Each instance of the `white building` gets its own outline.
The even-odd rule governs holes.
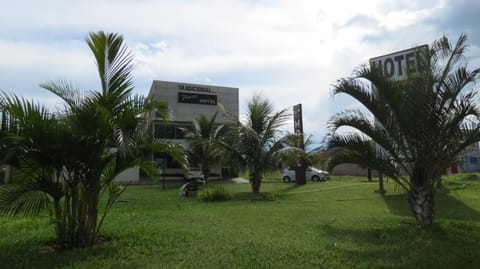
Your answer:
[[[202,114],[208,117],[213,116],[219,109],[218,104],[222,104],[226,109],[238,117],[239,111],[239,89],[237,88],[209,85],[154,80],[147,98],[149,100],[154,100],[165,101],[168,105],[168,122],[166,125],[159,116],[153,112],[147,116],[147,123],[153,133],[154,138],[161,138],[187,146],[189,141],[184,140],[181,128],[188,128],[192,126],[192,121]],[[157,162],[161,168],[166,162],[165,176],[169,179],[176,179],[183,178],[184,173],[178,164],[168,156],[157,153],[151,153],[147,158]],[[122,174],[117,177],[118,180],[124,182],[140,182],[143,176],[139,170],[131,169]],[[232,124],[231,120],[220,112],[215,120],[219,124]],[[212,176],[222,177],[222,169],[220,166],[212,169]]]

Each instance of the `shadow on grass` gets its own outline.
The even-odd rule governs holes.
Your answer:
[[[305,186],[303,185],[299,185],[294,183],[292,184],[284,184],[282,183],[278,186],[282,186],[273,190],[260,192],[258,193],[252,193],[251,191],[247,192],[240,192],[232,194],[233,201],[234,200],[238,200],[261,201],[274,201],[293,190],[295,190],[299,188]]]
[[[4,243],[0,248],[0,268],[47,268],[51,269],[58,268],[67,268],[86,262],[95,256],[100,257],[111,257],[116,255],[117,251],[115,248],[109,247],[102,244],[91,248],[65,250],[60,252],[53,250],[53,248],[45,242],[40,242],[36,240],[25,240],[27,241],[18,242],[6,245]]]
[[[411,224],[399,224],[389,227],[393,224],[376,225],[376,227],[360,228],[343,228],[326,225],[320,227],[320,234],[333,246],[327,248],[332,254],[344,260],[346,269],[352,265],[357,268],[479,268],[480,262],[480,248],[478,248],[478,241],[480,236],[477,226],[469,222],[447,222],[437,223],[429,227],[422,227]]]
[[[285,188],[281,188],[283,189],[279,190],[280,193],[286,193],[291,191],[294,190],[298,189],[298,188],[306,185],[299,185],[295,183],[289,183],[291,184],[286,183],[284,183],[289,185]]]
[[[435,194],[435,205],[436,219],[441,218],[453,220],[461,220],[480,221],[480,213],[474,209],[470,207],[461,201],[447,194]],[[401,216],[410,217],[412,216],[411,212],[409,208],[406,194],[398,194],[396,195],[384,195],[383,198],[390,212],[393,214]]]

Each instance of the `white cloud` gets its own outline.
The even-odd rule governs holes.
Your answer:
[[[0,12],[0,47],[2,54],[0,65],[0,88],[14,88],[31,96],[40,96],[37,83],[58,78],[68,78],[83,88],[94,89],[97,81],[93,60],[83,39],[88,32],[100,29],[122,33],[135,55],[135,80],[138,92],[146,94],[153,79],[186,81],[240,87],[241,108],[254,91],[262,90],[275,104],[278,109],[298,103],[304,104],[305,130],[315,134],[318,141],[326,131],[325,123],[333,113],[356,102],[347,98],[329,98],[330,85],[338,78],[351,75],[352,71],[371,57],[406,48],[416,44],[429,43],[443,33],[442,29],[436,29],[434,18],[439,14],[455,17],[446,10],[446,4],[442,1],[357,1],[339,0],[329,3],[310,0],[249,1],[245,0],[127,1],[33,1],[20,0],[3,3]],[[470,20],[464,20],[463,28]],[[448,3],[451,8],[456,3]]]

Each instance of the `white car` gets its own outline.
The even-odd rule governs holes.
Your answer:
[[[314,167],[308,167],[306,170],[306,179],[309,180],[309,179],[314,182],[323,181],[327,180],[330,174],[326,171],[318,169]],[[295,172],[294,168],[289,167],[291,168],[285,168],[283,171],[282,179],[284,183],[288,183],[291,182],[296,181]]]

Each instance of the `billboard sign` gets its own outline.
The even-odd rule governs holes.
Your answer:
[[[396,52],[381,56],[375,57],[370,59],[369,62],[371,69],[376,68],[380,69],[383,74],[388,78],[395,80],[408,80],[409,76],[414,74],[418,71],[417,63],[418,59],[424,54],[428,51],[428,45],[423,45],[416,47]]]

